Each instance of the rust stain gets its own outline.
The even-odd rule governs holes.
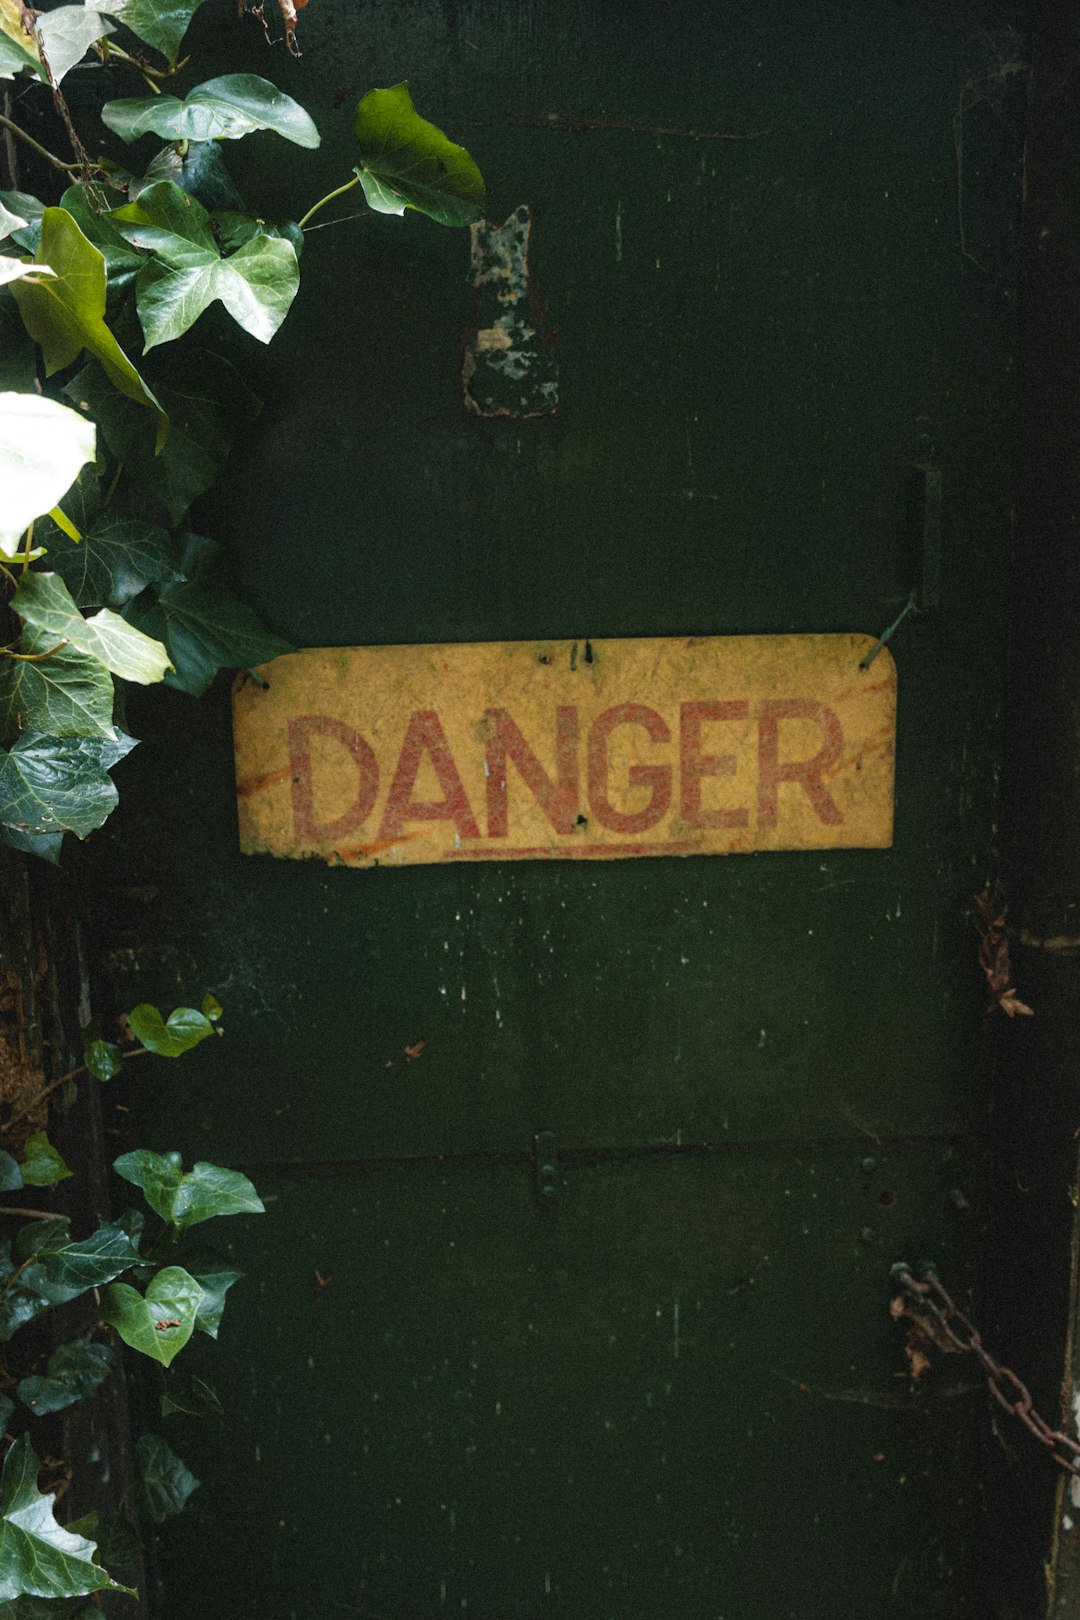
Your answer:
[[[266,790],[288,779],[291,773],[290,767],[287,765],[238,782],[236,789],[238,798],[246,798]]]

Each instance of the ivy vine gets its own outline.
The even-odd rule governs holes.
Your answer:
[[[234,440],[251,434],[262,404],[228,358],[199,344],[199,318],[217,302],[252,341],[270,343],[300,293],[300,259],[311,219],[354,188],[380,213],[419,211],[445,226],[464,226],[483,216],[484,182],[471,156],[418,114],[405,84],[369,91],[354,110],[355,162],[349,174],[326,176],[294,220],[273,220],[244,205],[223,155],[236,139],[282,139],[315,154],[321,136],[308,112],[264,77],[238,72],[195,83],[183,41],[200,0],[95,0],[34,11],[19,0],[0,0],[0,80],[18,81],[19,97],[51,99],[71,153],[50,151],[15,120],[10,94],[0,120],[11,185],[0,193],[0,619],[0,843],[57,862],[67,833],[81,840],[101,826],[118,803],[112,770],[136,744],[124,726],[124,683],[167,683],[199,697],[223,668],[252,667],[291,648],[223,583],[218,542],[195,528],[191,508],[221,474]],[[214,1389],[171,1366],[197,1332],[216,1337],[236,1268],[188,1234],[210,1219],[261,1211],[257,1190],[239,1171],[140,1148],[120,1156],[112,1168],[144,1201],[87,1235],[73,1235],[65,1215],[35,1206],[37,1193],[72,1174],[44,1130],[25,1131],[53,1093],[84,1077],[107,1083],[137,1057],[175,1058],[220,1031],[221,1007],[209,996],[199,1008],[136,1007],[126,1016],[124,1041],[108,1040],[95,1020],[84,1032],[83,1064],[45,1084],[0,1126],[0,1196],[31,1200],[0,1204],[0,1219],[15,1235],[0,1244],[0,1428],[6,1448],[0,1473],[0,1618],[94,1614],[103,1591],[131,1592],[121,1579],[136,1550],[131,1516],[96,1513],[63,1525],[56,1516],[57,1480],[44,1489],[33,1423],[96,1394],[126,1348],[158,1365],[161,1414],[221,1415]],[[141,1511],[155,1523],[182,1509],[199,1483],[161,1435],[145,1433],[136,1441]],[[133,93],[97,109],[117,148],[91,156],[64,100],[64,79],[103,63],[130,73]],[[87,1296],[96,1304],[90,1326],[46,1352],[24,1330]],[[12,155],[23,143],[56,180],[49,196],[20,189]],[[127,166],[125,149],[148,134],[162,143],[140,175]],[[277,0],[288,47],[296,54],[297,13],[308,0]]]
[[[484,213],[484,182],[470,155],[417,113],[405,84],[368,91],[354,111],[356,164],[291,220],[271,220],[243,205],[222,155],[232,140],[273,137],[315,153],[321,136],[306,110],[264,77],[242,72],[191,84],[183,37],[200,0],[95,0],[34,13],[19,0],[0,0],[0,79],[22,77],[56,102],[73,151],[70,159],[48,151],[5,113],[0,124],[12,140],[27,142],[59,178],[55,201],[10,188],[0,194],[0,568],[11,632],[0,648],[0,841],[56,862],[66,832],[82,839],[102,825],[118,801],[111,771],[136,743],[125,730],[117,684],[165,682],[200,696],[222,668],[251,667],[291,648],[223,584],[217,541],[192,528],[191,505],[219,478],[235,437],[250,433],[261,404],[228,358],[201,348],[193,328],[215,302],[256,342],[271,342],[298,296],[305,232],[315,214],[355,187],[379,213],[419,211],[445,226],[469,225]],[[118,152],[90,157],[68,114],[61,84],[87,62],[129,70],[138,93],[103,103],[100,118],[119,143]],[[122,150],[149,133],[164,143],[140,176],[126,168]],[[294,45],[296,7],[281,10]]]

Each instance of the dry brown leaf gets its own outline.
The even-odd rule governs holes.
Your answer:
[[[909,1376],[912,1382],[917,1382],[931,1365],[929,1357],[910,1339],[905,1348],[905,1353],[909,1366]]]
[[[976,924],[980,937],[978,960],[986,978],[991,999],[987,1011],[991,1012],[1000,1007],[1010,1019],[1016,1016],[1034,1016],[1034,1010],[1019,999],[1011,982],[1012,974],[1004,908],[991,905],[991,891],[988,887],[975,897],[976,913]]]

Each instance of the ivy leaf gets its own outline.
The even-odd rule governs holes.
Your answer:
[[[163,638],[175,673],[167,681],[196,696],[204,694],[220,668],[251,668],[292,650],[292,645],[268,630],[254,610],[211,581],[199,577],[161,590],[154,604],[141,599],[127,610],[129,617],[147,633]]]
[[[4,239],[16,231],[27,228],[28,220],[13,212],[0,199],[0,240]]]
[[[288,312],[299,285],[299,270],[295,250],[287,240],[262,236],[253,237],[228,259],[222,259],[203,205],[170,181],[162,181],[141,192],[137,199],[112,215],[127,240],[155,254],[136,279],[136,303],[148,350],[182,336],[214,301],[220,301],[243,329],[263,343],[269,343]]]
[[[63,580],[79,608],[84,611],[103,605],[120,609],[150,584],[162,585],[183,579],[175,563],[169,532],[142,519],[126,519],[105,513],[96,518],[76,545],[50,522],[35,528],[35,539],[45,546],[50,566]]]
[[[46,204],[31,194],[15,190],[0,191],[0,208],[21,219],[22,223],[20,227],[10,227],[2,234],[10,234],[15,242],[29,252],[34,252],[40,239],[41,224]],[[0,0],[0,10],[4,1]]]
[[[71,485],[82,466],[95,458],[95,431],[93,425],[65,406],[35,394],[0,393],[0,485],[4,492],[3,511],[0,517],[0,552],[11,557],[30,522],[56,505]]]
[[[197,1329],[216,1339],[224,1312],[227,1292],[236,1281],[240,1280],[243,1274],[210,1248],[198,1248],[184,1253],[185,1266],[204,1289],[204,1300],[200,1307],[195,1324]]]
[[[208,209],[243,209],[243,201],[227,171],[220,147],[215,141],[192,141],[187,144],[187,149],[173,145],[164,146],[150,162],[142,179],[129,187],[129,195],[135,199],[149,186],[160,181],[171,181],[196,198]]]
[[[29,262],[0,255],[0,287],[25,277],[50,276],[54,274],[49,266]]]
[[[91,1076],[102,1083],[106,1083],[120,1073],[123,1066],[123,1054],[119,1045],[99,1038],[89,1040],[84,1049],[84,1064]]]
[[[111,382],[121,393],[158,413],[158,442],[162,444],[169,425],[161,406],[104,322],[107,281],[105,260],[65,208],[45,208],[37,257],[54,270],[55,275],[39,282],[15,282],[11,288],[29,333],[42,348],[47,376],[67,366],[84,350],[99,360]]]
[[[125,464],[125,472],[165,506],[173,523],[178,523],[196,497],[216,480],[228,456],[232,443],[261,410],[261,404],[232,365],[221,356],[182,345],[162,351],[154,386],[170,418],[170,434],[160,454],[155,456],[153,435],[146,413],[111,389],[97,365],[86,366],[65,389],[68,397],[79,402],[95,418],[112,453]]]
[[[127,1568],[134,1564],[140,1549],[139,1538],[121,1512],[103,1515],[94,1511],[67,1525],[70,1530],[87,1536],[98,1543],[98,1561],[106,1567]],[[96,1617],[98,1611],[89,1609],[79,1612]],[[0,1620],[4,1619],[0,1610]]]
[[[0,663],[0,735],[13,736],[22,729],[57,737],[96,736],[110,738],[113,734],[113,682],[100,660],[66,647],[37,663],[4,658]],[[50,649],[41,645],[41,638],[31,633],[20,639],[20,650],[34,655]]]
[[[115,16],[139,38],[165,56],[171,66],[175,66],[183,39],[192,17],[203,0],[99,0],[98,9]]]
[[[252,1183],[239,1172],[203,1162],[197,1162],[190,1173],[183,1173],[179,1154],[160,1155],[140,1148],[114,1160],[113,1168],[124,1179],[140,1187],[154,1211],[180,1232],[213,1217],[264,1212],[264,1207]]]
[[[283,239],[291,244],[299,258],[303,248],[304,236],[298,225],[293,221],[274,222],[243,212],[219,208],[212,216],[219,232],[222,251],[227,254],[233,252],[247,242],[260,236]]]
[[[127,1231],[117,1222],[106,1223],[84,1239],[70,1240],[66,1220],[35,1223],[28,1237],[28,1257],[32,1256],[34,1265],[22,1273],[16,1286],[20,1286],[32,1271],[31,1281],[49,1295],[49,1304],[65,1303],[90,1289],[110,1281],[140,1259],[138,1248]]]
[[[161,1396],[161,1413],[163,1417],[175,1412],[196,1417],[224,1415],[224,1408],[215,1390],[198,1377],[192,1375],[186,1379],[179,1380],[168,1385]]]
[[[6,1151],[0,1149],[0,1192],[5,1193],[18,1190],[23,1186],[21,1170],[16,1160]]]
[[[14,300],[9,291],[0,291],[0,392],[35,393],[37,384],[37,350],[23,323]],[[0,519],[0,534],[6,525]]]
[[[59,84],[68,71],[77,64],[96,41],[115,31],[114,25],[96,10],[84,5],[65,5],[47,12],[39,17],[37,25],[45,57],[52,71],[54,81]]]
[[[47,83],[47,75],[41,61],[37,44],[33,36],[24,25],[26,14],[19,0],[0,0],[0,79],[11,78],[24,68],[30,68],[42,81]]]
[[[369,91],[361,100],[355,114],[354,130],[361,149],[361,162],[353,170],[359,176],[368,204],[378,212],[402,215],[407,207],[424,213],[445,226],[460,226],[482,219],[486,203],[485,188],[481,173],[467,151],[449,140],[440,129],[418,116],[405,82],[394,87]]]
[[[208,993],[202,998],[201,1009],[204,1016],[212,1023],[219,1021],[223,1015],[223,1009],[219,1001],[212,994]]]
[[[0,748],[0,824],[23,835],[53,834],[71,831],[81,838],[102,825],[118,801],[117,791],[107,773],[136,743],[117,731],[112,738],[56,738],[28,732],[21,735],[8,752]]]
[[[192,1494],[199,1487],[199,1482],[163,1439],[153,1434],[143,1434],[136,1442],[135,1449],[143,1484],[144,1504],[154,1523],[162,1523],[166,1518],[181,1512]]]
[[[113,1583],[105,1570],[94,1562],[95,1543],[60,1527],[52,1512],[53,1495],[43,1495],[37,1490],[38,1459],[25,1433],[13,1445],[5,1458],[0,1485],[0,1601],[9,1601],[25,1594],[48,1598],[69,1598],[107,1589],[129,1591]]]
[[[273,131],[293,143],[310,150],[318,147],[321,139],[313,120],[298,103],[267,80],[251,74],[231,74],[197,85],[183,101],[171,96],[161,95],[148,98],[129,98],[107,102],[101,110],[102,122],[129,144],[148,132],[170,141],[206,141],[241,138],[259,130]]]
[[[16,1387],[20,1400],[39,1416],[62,1410],[94,1394],[115,1366],[115,1355],[108,1346],[79,1339],[59,1346],[49,1358],[45,1375],[33,1375],[22,1379]]]
[[[31,1135],[25,1144],[21,1168],[24,1185],[30,1186],[47,1186],[68,1178],[73,1174],[58,1151],[50,1142],[46,1132],[42,1131]]]
[[[59,863],[63,840],[63,834],[27,834],[0,822],[0,842],[24,853],[38,856],[55,865]]]
[[[165,1366],[169,1365],[191,1338],[203,1292],[198,1283],[181,1267],[171,1266],[157,1272],[148,1285],[144,1296],[128,1283],[111,1283],[102,1296],[101,1318],[114,1328],[130,1347]]]
[[[75,220],[85,237],[104,257],[107,275],[107,293],[111,294],[127,286],[144,262],[144,256],[130,247],[109,217],[111,211],[126,202],[125,193],[115,187],[97,182],[91,183],[79,182],[67,188],[61,199],[61,205]]]
[[[172,1058],[178,1057],[214,1033],[212,1025],[203,1013],[191,1008],[181,1007],[170,1013],[167,1020],[163,1019],[159,1009],[149,1004],[140,1004],[127,1015],[127,1021],[136,1039],[153,1053]]]
[[[23,574],[9,605],[16,614],[54,644],[64,642],[98,659],[112,673],[140,684],[150,684],[161,680],[170,663],[166,650],[160,643],[145,635],[109,609],[102,609],[90,618],[83,617],[62,579],[54,573],[31,571]]]

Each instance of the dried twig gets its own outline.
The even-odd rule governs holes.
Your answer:
[[[307,4],[309,0],[276,0],[284,28],[285,41],[290,54],[300,57],[301,53],[296,43],[295,36],[297,24],[297,12]],[[252,4],[249,0],[237,0],[238,16],[244,16],[249,8],[262,24],[268,43],[272,43],[266,23],[263,0]]]

